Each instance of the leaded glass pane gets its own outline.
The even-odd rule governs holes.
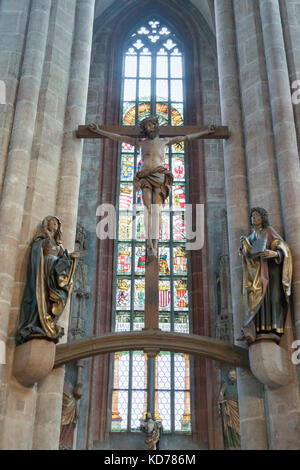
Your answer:
[[[135,248],[135,273],[139,275],[144,274],[145,274],[145,266],[146,258],[145,249],[144,245],[137,245]]]
[[[137,56],[135,55],[127,55],[125,58],[125,63],[124,68],[125,66],[125,71],[124,73],[126,77],[136,77],[137,73]]]
[[[118,390],[120,391],[114,391],[113,394],[113,404],[115,400],[118,404],[118,413],[114,412],[113,411],[112,418],[112,423],[111,427],[112,431],[126,431],[127,429],[128,417],[128,391],[122,391]]]
[[[185,279],[181,279],[177,280],[177,278],[174,283],[174,309],[177,310],[188,310],[188,295],[187,280]]]
[[[164,80],[160,79],[156,81],[156,92],[157,98],[161,101],[168,101],[169,96],[168,85],[168,80]]]
[[[161,215],[161,221],[160,236],[160,240],[161,242],[165,242],[169,240],[170,238],[170,216],[169,212],[162,212]]]
[[[185,208],[185,184],[177,183],[176,182],[173,186],[172,191],[172,199],[173,209],[176,210],[184,210]]]
[[[190,392],[186,392],[176,391],[175,394],[175,431],[185,432],[190,433],[191,431],[191,424],[190,401]]]
[[[120,274],[130,274],[131,272],[132,258],[132,249],[131,245],[127,244],[119,244],[118,247],[117,273]]]
[[[179,155],[174,155],[172,161],[172,169],[174,176],[174,180],[176,181],[180,181],[184,180],[185,176],[185,172],[184,157]]]
[[[177,275],[187,274],[187,254],[184,246],[182,245],[175,245],[173,251],[173,264],[174,274]]]
[[[162,78],[168,78],[168,56],[159,55],[157,56],[156,65],[156,69],[157,77]]]
[[[129,183],[121,183],[120,187],[120,191],[119,206],[120,210],[130,210],[132,209],[133,199],[133,185]]]
[[[120,176],[121,180],[126,181],[131,181],[133,180],[134,172],[134,159],[133,155],[123,154],[121,158],[121,174]]]
[[[171,431],[171,407],[170,392],[168,391],[157,391],[155,394],[156,398],[155,417],[157,420],[161,420],[163,428],[165,432]]]
[[[183,214],[179,213],[175,213],[173,217],[173,240],[176,241],[180,241],[185,240],[186,236],[186,228]]]
[[[140,312],[134,312],[133,317],[133,329],[134,331],[141,330],[144,328],[144,312],[142,311],[138,311]]]
[[[139,80],[139,100],[142,101],[149,101],[151,98],[151,81],[146,79],[143,79]]]
[[[115,325],[115,331],[118,332],[130,331],[130,321],[131,315],[130,317],[130,312],[117,312],[116,316]]]
[[[178,56],[171,56],[170,61],[170,72],[171,78],[182,78],[182,57]]]
[[[174,102],[183,102],[183,89],[182,80],[171,80],[171,101]]]
[[[124,82],[124,101],[135,101],[136,97],[136,80],[134,79],[125,79]]]
[[[126,214],[120,213],[119,222],[119,230],[118,232],[119,240],[131,240],[132,238],[132,216]]]
[[[146,78],[150,78],[151,76],[151,68],[152,66],[151,61],[151,57],[147,55],[141,55],[140,58],[140,64],[139,73],[140,77]]]
[[[159,312],[159,328],[163,331],[171,331],[171,316],[170,312],[165,312],[163,311]]]
[[[170,310],[171,304],[171,302],[170,281],[163,280],[159,280],[159,309],[162,310]]]
[[[161,245],[159,249],[159,274],[162,275],[170,275],[170,250],[169,246]]]
[[[140,431],[141,419],[145,419],[146,415],[147,407],[147,392],[145,391],[137,391],[133,390],[132,393],[131,419],[131,431]]]
[[[145,280],[143,279],[137,279],[135,280],[134,299],[134,309],[137,310],[144,310],[145,306]]]
[[[170,390],[171,388],[171,357],[170,353],[160,353],[156,358],[156,388],[159,390]]]
[[[120,278],[119,278],[117,283],[116,298],[116,306],[117,310],[129,310],[130,308],[131,281],[130,279]]]
[[[179,333],[188,334],[189,332],[189,313],[187,312],[174,312],[174,331]]]
[[[135,351],[133,352],[132,363],[132,388],[135,389],[146,389],[147,387],[147,371],[146,367],[147,363],[146,358],[146,354],[140,351]]]

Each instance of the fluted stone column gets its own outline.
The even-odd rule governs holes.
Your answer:
[[[280,232],[282,231],[281,211],[276,161],[274,153],[272,118],[268,111],[270,107],[266,67],[264,57],[264,50],[258,3],[256,0],[247,2],[243,0],[236,0],[233,2],[235,14],[236,31],[241,93],[241,100],[243,111],[243,117],[249,196],[249,207],[263,207],[268,211],[270,223]]]
[[[60,178],[58,184],[56,213],[62,222],[64,230],[64,245],[71,250],[74,246],[76,231],[76,226],[82,152],[82,142],[76,138],[74,131],[85,121],[91,53],[95,0],[77,0],[75,25],[69,88],[67,103],[65,123],[65,131],[62,149],[60,171]],[[33,449],[59,449],[59,433],[61,417],[62,398],[64,378],[64,369],[60,368],[53,371],[38,388]],[[60,322],[67,332],[68,326],[68,308]]]
[[[296,93],[295,98],[299,101],[300,75],[300,43],[299,39],[300,35],[300,0],[280,0],[279,2],[281,14],[287,58],[289,72],[289,76],[291,85],[295,84],[294,87],[291,92]],[[298,137],[298,149],[300,153],[300,104],[296,102],[293,105],[296,122],[296,125]]]
[[[263,29],[263,35],[267,68],[275,145],[277,161],[283,219],[286,239],[291,247],[293,255],[293,296],[296,336],[300,340],[300,214],[299,210],[300,204],[300,175],[299,158],[293,110],[291,99],[291,93],[282,26],[278,0],[261,0],[259,4]]]
[[[18,252],[18,243],[21,229],[30,160],[40,87],[41,83],[51,5],[51,0],[32,0],[23,64],[18,93],[5,177],[0,208],[0,257],[1,261],[0,274],[0,339],[6,340],[9,314],[14,283],[14,277]]]
[[[64,232],[64,245],[71,249],[74,245],[76,230],[80,176],[82,157],[83,141],[76,138],[75,131],[79,124],[85,123],[90,65],[93,24],[95,0],[77,0],[76,19],[70,76],[70,81],[65,120],[65,129],[62,149],[60,169],[60,176],[58,184],[56,212],[62,221]]]
[[[216,31],[217,43],[222,122],[230,127],[231,138],[224,143],[224,158],[228,222],[231,280],[235,337],[240,335],[241,322],[242,316],[240,298],[240,290],[242,274],[241,267],[241,260],[238,255],[239,239],[242,234],[249,232],[248,211],[247,178],[243,137],[242,116],[240,98],[239,78],[237,60],[234,16],[232,0],[215,0]],[[264,413],[263,388],[252,375],[243,370],[238,370],[238,379],[239,401],[242,444],[243,449],[267,449],[268,445]]]
[[[278,0],[261,0],[259,3],[263,34],[273,125],[274,138],[278,172],[285,236],[292,249],[294,267],[293,272],[293,285],[292,289],[293,297],[296,340],[300,337],[300,216],[299,212],[300,202],[300,176],[299,157],[293,107],[291,99],[291,92],[285,45],[282,26],[282,20]],[[299,449],[300,433],[300,411],[299,388],[295,367],[291,366],[292,383],[275,391],[267,390],[266,399],[268,410],[271,445],[272,449]],[[291,346],[293,339],[292,329],[289,325],[290,318],[288,318],[286,332],[283,338],[282,345],[291,355]]]
[[[25,37],[27,29],[30,6],[30,1],[14,2],[10,0],[2,0],[0,3],[0,80],[4,80],[6,91],[6,104],[0,104],[0,188],[2,189],[3,180],[5,171],[10,135],[14,117],[14,110],[18,88],[22,64],[22,58],[24,50]]]

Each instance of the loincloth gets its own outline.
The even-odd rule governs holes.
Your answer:
[[[135,176],[133,181],[135,190],[138,191],[147,188],[151,189],[156,188],[160,188],[160,194],[164,203],[168,197],[172,186],[174,177],[172,173],[167,169],[161,166],[159,166],[152,170],[148,170],[137,172]]]

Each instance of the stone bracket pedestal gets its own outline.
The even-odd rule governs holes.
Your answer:
[[[292,380],[292,376],[290,368],[290,359],[286,350],[279,346],[276,342],[268,340],[260,340],[249,346],[249,355],[250,367],[253,374],[259,381],[271,389],[276,389],[288,384]]]
[[[14,356],[13,373],[19,383],[26,387],[30,387],[45,378],[52,370],[54,365],[56,349],[56,345],[53,341],[49,341],[45,339],[32,339],[25,343],[16,347]]]

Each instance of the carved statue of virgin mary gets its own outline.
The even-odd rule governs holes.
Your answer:
[[[18,345],[34,338],[45,338],[57,342],[64,334],[63,328],[56,324],[59,318],[62,314],[66,305],[72,289],[72,278],[74,273],[76,258],[82,256],[80,252],[69,253],[63,246],[61,242],[61,223],[57,216],[47,216],[43,220],[37,234],[32,241],[26,284],[22,301],[20,314],[19,323],[16,335],[16,344]]]

